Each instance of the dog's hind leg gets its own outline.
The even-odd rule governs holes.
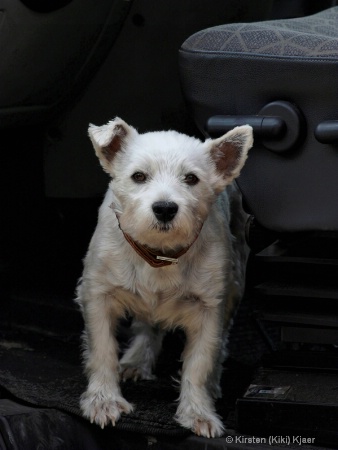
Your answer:
[[[135,381],[139,379],[148,380],[156,379],[152,372],[161,349],[163,337],[165,332],[144,322],[134,319],[131,327],[134,335],[130,345],[120,360],[120,371],[122,380],[132,379]]]

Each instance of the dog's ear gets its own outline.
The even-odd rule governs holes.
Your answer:
[[[117,117],[115,119],[102,126],[97,126],[90,124],[88,131],[88,133],[94,147],[96,153],[104,170],[109,173],[111,172],[111,164],[118,151],[126,147],[126,143],[132,134],[137,133],[136,130],[121,119]]]
[[[224,183],[223,188],[234,180],[239,174],[247,158],[248,152],[253,144],[253,134],[252,127],[248,125],[236,127],[221,137],[211,141],[211,147],[210,151],[211,157],[215,164],[217,172],[222,178]]]

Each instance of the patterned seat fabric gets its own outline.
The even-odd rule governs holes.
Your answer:
[[[203,30],[188,38],[182,46],[182,50],[191,51],[220,52],[229,52],[284,57],[296,57],[327,58],[338,57],[338,7],[334,7],[314,15],[302,18],[278,20],[255,23],[228,24]]]

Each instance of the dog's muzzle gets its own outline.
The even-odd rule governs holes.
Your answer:
[[[155,202],[152,206],[152,209],[157,220],[163,223],[167,223],[173,220],[176,215],[178,211],[178,206],[175,202],[163,201],[157,201],[159,202]]]
[[[125,233],[121,227],[119,218],[120,214],[115,211],[116,218],[118,222],[118,225],[126,240],[137,253],[150,265],[155,268],[163,267],[169,265],[174,265],[178,263],[178,258],[182,256],[187,252],[197,239],[203,226],[203,221],[193,241],[183,248],[177,253],[169,257],[135,241],[126,233]],[[156,209],[156,204],[159,209],[157,210],[157,214],[161,214],[161,208],[165,203],[165,210],[169,204],[172,209],[162,214],[167,215],[167,222],[174,218],[178,210],[178,205],[173,202],[155,202],[152,207]],[[155,210],[154,213],[156,215]]]

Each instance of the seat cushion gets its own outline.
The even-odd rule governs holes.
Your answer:
[[[244,23],[224,25],[203,30],[189,37],[182,46],[182,50],[191,51],[220,52],[229,52],[262,55],[268,56],[325,58],[338,56],[338,7],[334,7],[311,16],[294,19],[287,19],[253,23]]]

